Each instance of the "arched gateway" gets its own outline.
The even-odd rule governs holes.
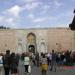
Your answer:
[[[27,45],[28,48],[27,48],[29,52],[31,52],[35,53],[36,51],[36,37],[34,33],[29,33],[27,36],[27,43],[28,47]]]

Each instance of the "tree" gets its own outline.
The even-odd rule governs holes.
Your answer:
[[[11,29],[8,27],[6,27],[2,25],[1,27],[0,25],[0,29]]]

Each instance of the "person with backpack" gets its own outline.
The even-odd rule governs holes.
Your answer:
[[[3,63],[5,74],[5,75],[9,75],[10,67],[10,61],[11,63],[10,58],[10,50],[6,50],[6,53],[3,57]]]
[[[0,75],[3,75],[3,56],[0,52]]]

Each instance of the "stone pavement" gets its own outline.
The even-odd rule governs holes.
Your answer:
[[[57,67],[57,71],[56,72],[50,71],[48,68],[47,75],[75,75],[75,68],[70,67],[72,68],[64,67]],[[32,71],[31,75],[41,75],[41,71],[39,67],[36,67],[32,66]],[[20,61],[19,70],[19,75],[25,75],[24,71],[24,67],[23,62]]]

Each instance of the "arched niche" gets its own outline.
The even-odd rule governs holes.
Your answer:
[[[27,46],[28,44],[27,48],[28,46],[28,51],[34,53],[36,52],[36,37],[34,33],[29,33],[27,36]]]

